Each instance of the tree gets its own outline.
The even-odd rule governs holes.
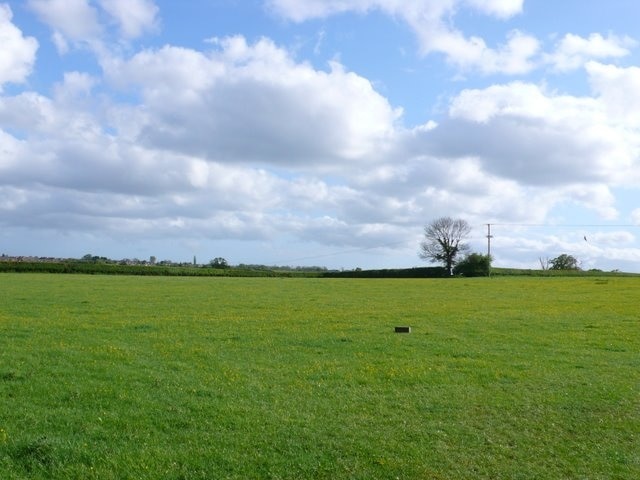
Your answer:
[[[211,267],[224,269],[229,267],[227,260],[221,257],[217,257],[210,261],[210,263]]]
[[[472,253],[468,255],[461,261],[457,263],[454,269],[454,273],[468,277],[488,276],[490,275],[491,261],[492,260],[490,255],[485,255],[478,253]]]
[[[557,257],[549,261],[551,270],[580,270],[579,263],[577,259],[571,255],[566,254],[562,254]]]
[[[424,228],[424,238],[420,245],[420,249],[419,254],[420,258],[434,262],[442,262],[450,275],[452,275],[457,256],[470,248],[463,241],[469,234],[471,230],[470,226],[465,220],[459,219],[453,219],[449,217],[442,217],[433,221]]]
[[[541,266],[541,269],[544,271],[548,270],[550,266],[550,260],[548,257],[544,259],[541,257],[539,257],[539,261]]]

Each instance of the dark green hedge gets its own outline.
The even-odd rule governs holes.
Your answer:
[[[152,265],[127,265],[84,262],[75,261],[63,262],[30,262],[0,261],[0,272],[88,274],[160,276],[241,277],[309,277],[340,278],[440,278],[449,277],[445,268],[441,267],[426,267],[403,269],[356,270],[342,271],[326,271],[322,272],[312,271],[252,269],[235,267],[224,269],[197,267]],[[571,276],[582,277],[611,276],[639,276],[635,274],[619,272],[604,272],[596,270],[588,271],[562,271],[523,269],[492,268],[491,276]]]
[[[441,278],[449,276],[444,267],[419,267],[421,268],[398,269],[361,270],[326,272],[322,274],[323,277],[338,278]]]
[[[196,276],[211,277],[215,276],[236,277],[267,277],[300,276],[317,276],[317,274],[303,274],[299,272],[289,272],[283,271],[275,272],[267,270],[252,270],[235,268],[221,269],[198,267],[186,267],[131,265],[76,262],[0,262],[0,272],[33,273],[101,274],[106,275],[129,275],[152,276]]]

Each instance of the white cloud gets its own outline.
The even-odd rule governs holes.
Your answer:
[[[27,92],[16,96],[10,97],[0,97],[0,127],[22,132],[23,136],[36,133],[57,133],[57,130],[53,128],[55,123],[55,110],[50,99],[32,92]],[[57,125],[62,128],[62,123]]]
[[[64,55],[68,53],[70,49],[69,43],[66,38],[62,33],[58,31],[54,31],[51,36],[51,39],[60,55]]]
[[[414,15],[422,13],[426,16],[439,17],[446,13],[454,10],[458,5],[465,4],[486,14],[495,16],[499,18],[508,18],[521,12],[524,0],[418,0],[411,2],[404,2],[396,0],[266,0],[267,5],[279,14],[297,22],[301,22],[313,18],[323,17],[352,11],[362,13],[375,9],[380,9],[384,11],[393,13],[410,12]]]
[[[538,52],[540,47],[538,40],[533,36],[524,34],[518,31],[513,31],[508,37],[508,43],[496,52],[490,51],[485,51],[484,58],[481,58],[478,66],[483,72],[488,73],[523,74],[532,71],[536,66],[533,59]]]
[[[489,48],[483,39],[475,36],[467,39],[462,32],[451,29],[439,20],[428,28],[422,29],[414,26],[421,41],[423,53],[440,52],[446,54],[448,62],[464,70],[477,70],[484,74],[501,73],[511,75],[527,73],[536,68],[532,58],[539,52],[539,42],[535,38],[518,31],[513,31],[508,35],[507,43],[496,49]],[[418,19],[408,19],[409,23],[422,21]]]
[[[441,164],[430,159],[428,171],[437,177],[459,179],[460,185],[453,182],[438,187],[434,181],[415,172],[410,176],[437,188],[436,192],[455,192],[454,198],[463,199],[466,194],[463,185],[475,185],[480,191],[471,193],[468,205],[480,206],[491,199],[491,195],[481,190],[480,185],[490,185],[499,198],[491,207],[501,218],[514,217],[527,218],[526,210],[530,208],[536,221],[542,221],[555,205],[572,204],[594,211],[602,219],[615,219],[618,214],[610,187],[617,185],[637,185],[640,181],[637,172],[640,166],[638,131],[629,124],[622,124],[609,114],[607,105],[601,98],[577,97],[549,92],[533,84],[515,82],[504,85],[496,85],[483,89],[466,89],[451,100],[449,116],[432,129],[415,129],[405,145],[406,153],[439,159],[450,159],[447,164],[451,169],[436,167]],[[504,181],[513,182],[514,194],[506,195],[509,184]],[[480,207],[483,214],[490,215],[491,209]]]
[[[610,117],[615,121],[623,126],[632,126],[640,129],[640,67],[629,67],[625,68],[612,65],[606,65],[591,61],[586,66],[589,80],[593,90],[605,106]]]
[[[22,141],[0,130],[0,148],[3,152],[0,174],[8,193],[24,192],[27,185],[39,185],[28,195],[19,195],[20,202],[3,202],[4,208],[12,213],[2,220],[15,226],[77,230],[104,228],[106,232],[137,233],[189,231],[194,235],[229,238],[266,238],[281,227],[304,237],[301,225],[313,223],[327,211],[341,211],[342,201],[353,197],[353,191],[342,186],[332,186],[314,177],[279,176],[254,166],[232,164],[245,157],[224,158],[216,162],[208,155],[193,155],[144,143],[135,134],[120,135],[106,130],[101,112],[92,112],[91,105],[81,102],[89,97],[98,80],[84,73],[68,71],[51,98],[31,92],[0,99],[0,125],[25,137]],[[367,82],[337,67],[329,72],[315,71],[307,65],[297,65],[282,51],[271,45],[249,46],[232,42],[209,57],[194,55],[192,61],[224,68],[210,83],[201,78],[181,74],[177,67],[166,92],[155,75],[168,55],[191,58],[192,51],[163,49],[150,55],[119,66],[149,99],[150,115],[140,115],[141,121],[151,122],[164,101],[163,115],[180,112],[185,103],[198,101],[219,93],[215,88],[223,73],[249,90],[238,92],[238,98],[250,97],[263,98],[265,82],[283,90],[276,99],[288,103],[299,100],[298,95],[324,95],[316,105],[339,117],[342,86],[349,97],[364,95],[362,102],[375,93]],[[326,140],[314,119],[317,112],[293,111],[293,119],[280,118],[289,113],[276,103],[267,115],[256,115],[256,129],[267,128],[276,118],[285,122],[299,121],[322,141]],[[253,135],[242,127],[247,103],[224,104],[232,109],[225,118],[231,124],[224,126],[226,132],[241,142]],[[283,159],[305,170],[316,170],[318,165],[308,164],[303,144],[300,156]],[[194,96],[171,101],[171,87],[177,91],[190,90]],[[191,137],[206,146],[210,133],[205,130]],[[396,114],[382,101],[383,112],[392,123]],[[287,100],[282,83],[294,86],[291,99]],[[338,117],[327,129],[332,126],[339,131],[346,126]],[[112,110],[137,111],[136,107],[114,105]],[[195,112],[215,116],[225,112],[215,109]],[[267,165],[284,161],[277,158],[259,159]],[[265,142],[290,141],[277,136],[264,138]],[[286,217],[279,213],[291,208],[293,202],[297,210]],[[328,159],[346,152],[328,150]],[[154,126],[148,122],[138,132],[146,132]],[[245,69],[249,83],[236,69]],[[364,236],[368,230],[364,222],[361,227]],[[356,116],[353,122],[367,124]],[[124,129],[129,124],[113,124]],[[375,130],[364,137],[379,134]]]
[[[362,13],[379,6],[382,2],[375,0],[280,0],[266,0],[267,5],[280,15],[297,22],[301,22],[314,18],[320,18],[351,11],[362,12]]]
[[[562,188],[557,192],[567,201],[572,202],[588,209],[594,210],[598,214],[600,218],[607,220],[616,220],[620,214],[615,207],[616,199],[608,185],[593,183],[595,184],[569,185]]]
[[[22,142],[0,129],[0,173],[4,172],[16,167],[23,156],[27,146]]]
[[[99,38],[103,30],[99,23],[97,10],[89,4],[89,0],[28,0],[28,7],[35,12],[37,16],[53,30],[53,40],[60,53],[65,53],[68,48],[68,41],[75,42],[92,42]]]
[[[607,120],[602,104],[595,99],[588,97],[578,97],[550,92],[535,84],[522,82],[513,82],[506,84],[498,84],[482,89],[465,89],[452,99],[449,114],[454,119],[462,119],[480,123],[485,123],[498,117],[525,117],[543,120],[547,119],[555,123],[574,121],[588,113],[589,119],[594,119],[603,122]]]
[[[619,230],[615,231],[607,231],[609,232],[597,231],[594,233],[590,233],[587,242],[598,245],[605,246],[611,245],[619,247],[620,246],[633,244],[636,240],[636,236],[628,231]]]
[[[101,7],[116,20],[124,37],[128,39],[136,38],[147,32],[154,32],[158,27],[158,20],[157,16],[159,11],[153,0],[99,0]]]
[[[18,226],[33,221],[56,228],[94,229],[102,223],[108,231],[178,234],[184,232],[216,238],[269,238],[277,231],[331,245],[379,245],[403,238],[426,219],[445,213],[460,216],[479,224],[493,218],[514,221],[543,222],[556,205],[571,204],[596,211],[603,219],[616,217],[615,200],[605,183],[618,181],[609,162],[616,147],[625,155],[629,142],[611,122],[601,99],[553,94],[535,85],[518,82],[462,92],[453,99],[447,117],[406,132],[396,122],[398,114],[367,80],[335,64],[326,72],[293,60],[290,55],[267,39],[249,45],[241,36],[218,40],[209,53],[169,46],[136,54],[128,60],[112,60],[104,66],[112,83],[138,91],[142,101],[139,105],[109,105],[102,111],[86,101],[100,79],[78,72],[67,73],[50,98],[30,92],[0,100],[0,127],[21,133],[23,141],[6,134],[0,140],[7,154],[1,168],[5,185],[17,191],[34,182],[42,184],[40,195],[20,197],[20,207],[10,219]]]
[[[522,11],[523,0],[423,0],[411,2],[400,2],[396,0],[333,0],[327,1],[271,0],[267,3],[274,11],[287,18],[299,22],[312,18],[323,17],[352,11],[362,13],[378,9],[394,17],[401,18],[412,28],[419,40],[422,53],[426,55],[435,52],[443,53],[451,64],[466,70],[477,70],[485,74],[502,73],[509,75],[527,73],[534,68],[533,57],[539,52],[539,42],[534,37],[515,30],[508,36],[506,44],[494,49],[489,47],[482,38],[476,36],[468,37],[452,26],[448,18],[454,15],[457,9],[465,6],[476,9],[482,13],[504,19],[514,16]]]
[[[29,194],[28,190],[11,187],[0,186],[0,211],[4,211],[5,215],[9,212],[16,211],[24,206],[28,202]],[[0,144],[4,144],[4,138],[2,138],[3,134],[0,132]],[[0,162],[0,170],[2,169],[2,165]]]
[[[215,79],[224,76],[224,64],[213,61],[203,53],[192,49],[170,46],[165,46],[158,50],[144,50],[136,54],[128,61],[113,57],[105,61],[103,68],[107,77],[116,87],[125,88],[132,86],[141,89],[147,101],[154,105],[163,103],[169,97],[177,97],[184,102],[198,100],[199,95],[214,84]]]
[[[488,14],[493,15],[499,18],[509,18],[522,12],[524,0],[465,0],[466,3]]]
[[[620,58],[630,54],[630,49],[636,46],[637,42],[628,37],[621,37],[610,34],[605,38],[600,33],[593,33],[587,39],[574,34],[566,34],[557,44],[554,52],[545,56],[547,62],[551,64],[556,70],[564,72],[581,68],[591,60],[600,60],[612,58]]]
[[[452,124],[440,131],[444,135],[438,140],[447,145],[457,136],[463,139],[456,142],[459,155],[478,155],[487,160],[486,168],[526,183],[565,183],[568,178],[578,181],[607,181],[619,184],[632,177],[638,165],[637,140],[609,116],[605,104],[597,99],[549,93],[534,85],[517,82],[506,85],[499,85],[479,90],[465,90],[452,101],[451,111]]]
[[[2,86],[6,83],[22,83],[31,74],[36,57],[36,52],[38,48],[38,43],[36,39],[32,37],[25,37],[19,28],[12,23],[13,14],[11,9],[8,4],[0,3],[0,45],[3,45],[0,49],[0,93],[2,90]]]
[[[68,103],[73,102],[79,99],[88,99],[91,95],[93,89],[98,82],[96,78],[86,73],[74,71],[70,72],[65,72],[62,80],[64,81],[54,86],[54,96],[63,103]]]
[[[132,40],[146,33],[155,32],[159,26],[158,14],[159,10],[153,0],[28,0],[28,6],[37,15],[40,20],[52,29],[52,41],[61,55],[67,53],[71,47],[80,45],[89,46],[93,51],[102,54],[106,44],[105,40],[111,36],[126,40]],[[118,36],[108,28],[110,23],[118,28]]]
[[[235,162],[261,162],[298,167],[304,169],[335,165],[337,161],[344,168],[344,161],[371,161],[380,156],[394,132],[394,125],[401,112],[391,107],[386,99],[377,93],[369,81],[333,62],[329,71],[319,71],[306,64],[295,63],[288,53],[265,38],[250,46],[241,36],[217,40],[216,49],[208,55],[192,50],[166,46],[159,50],[141,52],[126,62],[115,61],[105,66],[110,78],[123,86],[127,83],[139,89],[145,100],[145,115],[137,129],[139,141],[147,145],[202,156],[212,161]]]

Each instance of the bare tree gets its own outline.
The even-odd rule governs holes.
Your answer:
[[[541,257],[539,257],[539,261],[541,266],[541,269],[544,271],[549,269],[550,265],[550,261],[548,257],[544,259]]]
[[[433,221],[424,227],[424,238],[420,245],[420,249],[419,254],[420,258],[434,262],[442,262],[451,276],[453,273],[453,267],[456,262],[456,257],[460,254],[468,250],[469,246],[462,241],[469,235],[471,228],[465,220],[459,219],[453,219],[449,217],[442,217]]]

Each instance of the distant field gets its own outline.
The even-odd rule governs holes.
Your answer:
[[[0,479],[640,479],[640,278],[600,278],[360,279],[220,278],[0,274]],[[411,325],[411,334],[393,334],[395,325]]]

